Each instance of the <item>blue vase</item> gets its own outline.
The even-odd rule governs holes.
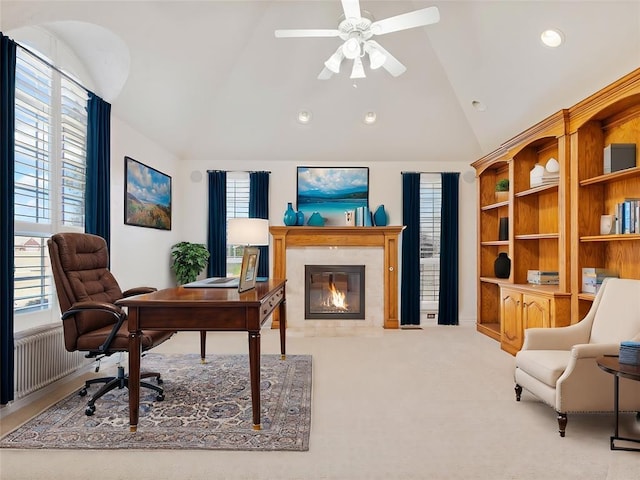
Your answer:
[[[383,205],[379,205],[374,214],[374,222],[375,226],[386,226],[388,221],[388,217]]]
[[[286,211],[285,210],[283,221],[286,226],[292,226],[296,225],[297,219],[297,215],[292,206],[292,202],[289,202]]]
[[[314,212],[310,217],[307,223],[310,226],[320,226],[318,227],[324,226],[325,220],[318,212]]]
[[[296,214],[297,216],[296,225],[299,226],[303,226],[304,224],[305,217],[303,212],[302,211],[298,211]]]
[[[373,226],[372,223],[372,218],[371,213],[368,207],[365,206],[362,213],[363,217],[363,226]]]

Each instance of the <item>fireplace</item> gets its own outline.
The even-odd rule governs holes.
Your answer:
[[[318,319],[365,319],[365,265],[305,265],[305,319],[309,320]]]

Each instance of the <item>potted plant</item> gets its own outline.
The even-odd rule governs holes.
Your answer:
[[[509,200],[508,199],[509,185],[509,181],[506,177],[497,181],[495,189],[495,198],[497,202]]]
[[[173,260],[172,267],[179,285],[181,285],[195,281],[197,277],[204,269],[207,265],[210,254],[204,244],[187,242],[180,242],[172,245],[171,255]]]

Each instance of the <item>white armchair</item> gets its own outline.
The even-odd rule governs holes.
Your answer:
[[[567,421],[567,413],[606,412],[613,411],[613,376],[600,369],[596,362],[596,358],[603,355],[618,355],[621,340],[640,340],[640,280],[608,278],[603,283],[586,317],[577,324],[559,328],[526,328],[523,348],[516,354],[515,379],[516,400],[520,401],[522,390],[525,389],[544,402],[556,409],[560,436],[564,438]],[[619,411],[637,411],[640,419],[640,382],[622,378],[620,382]]]

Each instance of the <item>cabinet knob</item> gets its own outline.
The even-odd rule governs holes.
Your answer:
[[[393,272],[394,271],[394,267],[392,266],[390,266],[389,269],[390,272]]]

